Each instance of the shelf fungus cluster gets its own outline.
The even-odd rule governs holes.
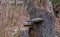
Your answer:
[[[40,23],[44,20],[41,18],[37,18],[33,19],[29,21],[24,22],[24,26],[27,27],[32,27],[34,24],[39,23]]]

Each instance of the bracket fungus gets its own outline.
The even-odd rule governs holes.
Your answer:
[[[27,27],[32,27],[33,25],[33,24],[42,22],[44,20],[41,18],[37,18],[33,19],[29,21],[24,22],[24,26]]]

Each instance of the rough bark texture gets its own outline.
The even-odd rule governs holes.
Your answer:
[[[48,11],[44,10],[40,11],[41,12],[37,13],[39,12],[37,11],[36,15],[38,13],[39,15],[38,17],[39,17],[44,19],[43,23],[42,23],[35,25],[34,23],[35,28],[33,29],[36,30],[36,35],[35,33],[36,36],[34,37],[55,37],[54,33],[55,35],[54,30],[55,32],[54,27],[54,16],[53,15],[48,13]],[[34,13],[33,15],[35,15]],[[32,15],[31,17],[33,17]],[[36,16],[35,17],[37,18]]]
[[[20,36],[18,37],[30,37],[29,32],[29,28],[25,28],[27,29],[20,30]]]
[[[37,17],[42,18],[45,20],[43,22],[38,24],[34,24],[32,28],[33,28],[34,34],[31,35],[35,35],[30,37],[55,37],[55,22],[54,24],[55,20],[54,17],[55,19],[54,15],[51,3],[49,0],[45,1],[47,0],[44,0],[46,4],[45,5],[44,3],[45,7],[44,9],[41,9],[41,6],[39,9],[39,5],[38,7],[37,2],[33,2],[32,0],[28,0],[31,2],[26,1],[29,3],[27,3],[29,8],[27,9],[29,16],[30,14],[30,19],[39,18]],[[25,7],[26,7],[26,6],[25,5]]]

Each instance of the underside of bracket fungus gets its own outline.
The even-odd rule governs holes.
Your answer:
[[[27,27],[33,27],[31,26],[35,23],[39,23],[43,21],[43,19],[41,18],[36,18],[29,21],[25,22],[24,21],[24,26]]]
[[[32,27],[32,21],[27,21],[22,24],[26,27]]]

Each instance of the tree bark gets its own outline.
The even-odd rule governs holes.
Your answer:
[[[20,32],[20,37],[30,37],[29,32],[29,28],[24,28],[26,29],[21,29]]]
[[[33,37],[55,37],[55,17],[53,12],[53,8],[50,0],[43,0],[43,1],[46,1],[42,4],[46,6],[43,6],[43,10],[40,5],[40,7],[37,5],[38,4],[38,2],[36,2],[37,0],[34,2],[31,0],[25,2],[25,8],[26,6],[29,6],[27,7],[26,11],[28,11],[28,13],[30,15],[30,20],[34,19],[34,18],[43,18],[43,22],[36,25],[35,23],[32,28],[33,28],[33,32],[35,33],[31,35],[35,35]],[[26,4],[26,3],[28,3]],[[28,5],[27,5],[28,4]],[[32,36],[31,37],[32,37]]]

